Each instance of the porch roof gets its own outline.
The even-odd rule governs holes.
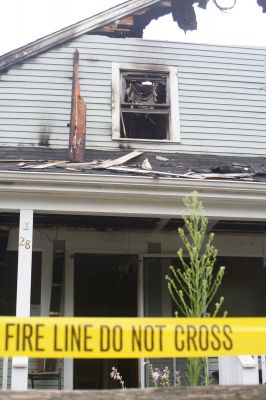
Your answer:
[[[102,169],[79,169],[71,167],[70,169],[53,166],[42,168],[46,161],[58,162],[66,160],[67,150],[62,149],[38,148],[1,148],[0,155],[0,207],[3,212],[16,211],[22,209],[33,209],[38,213],[84,215],[99,215],[162,218],[179,218],[184,211],[183,199],[193,191],[197,190],[203,202],[206,215],[211,219],[222,220],[265,221],[266,217],[265,207],[266,199],[265,173],[264,168],[265,158],[230,157],[174,153],[168,154],[144,153],[126,163],[126,169],[121,170],[125,165],[118,166],[118,170]],[[108,152],[88,150],[86,156],[87,162],[98,160],[115,159],[131,152],[130,151]],[[193,177],[183,174],[193,167],[201,169],[200,173]],[[233,167],[233,175],[243,174],[237,177],[224,177],[228,170],[228,165]],[[154,169],[148,170],[143,168],[143,162],[147,158]],[[213,172],[217,165],[224,168],[221,173]],[[207,172],[211,177],[206,177],[202,171]]]
[[[131,176],[149,176],[155,178],[166,177],[174,179],[201,180],[216,180],[252,182],[266,182],[266,157],[242,157],[218,155],[213,155],[182,153],[177,152],[173,153],[141,152],[133,152],[129,149],[108,151],[87,149],[86,152],[85,163],[69,163],[68,158],[67,149],[62,149],[34,147],[0,147],[0,171],[34,172],[45,172],[48,176],[52,173],[56,173],[61,174],[66,172],[70,174],[78,173],[84,175],[100,175],[104,174],[116,176],[118,175]],[[127,161],[116,162],[116,160],[128,155],[132,157]],[[106,165],[106,161],[112,162]]]

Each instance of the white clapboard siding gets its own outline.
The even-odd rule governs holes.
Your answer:
[[[11,377],[11,359],[9,359],[8,362],[8,369],[7,384],[7,388],[10,389]],[[3,358],[0,358],[0,390],[2,389],[3,379]]]
[[[117,39],[93,35],[83,35],[78,38],[12,67],[7,72],[0,74],[0,145],[25,146],[38,146],[44,134],[49,138],[49,146],[64,148],[68,147],[71,101],[73,52],[78,48],[80,55],[79,70],[81,93],[87,103],[87,129],[86,146],[92,148],[117,149],[122,141],[112,140],[112,114],[111,110],[112,94],[112,62],[118,62],[172,65],[178,67],[180,119],[180,142],[130,140],[131,148],[147,150],[197,152],[221,154],[252,155],[266,155],[266,110],[265,67],[266,48],[253,47],[221,46],[154,41],[138,39]]]

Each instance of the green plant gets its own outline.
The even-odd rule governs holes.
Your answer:
[[[150,362],[149,360],[144,363],[148,368],[149,373],[152,384],[156,387],[169,387],[170,385],[170,371],[169,369],[166,365],[163,371],[162,371],[158,368],[153,368],[153,366]],[[111,379],[115,380],[120,384],[122,389],[125,390],[126,388],[125,383],[122,376],[118,370],[118,369],[113,366],[111,371],[110,374]],[[176,382],[176,386],[180,386],[181,384],[181,377],[179,371],[176,371],[175,376]]]
[[[144,363],[148,368],[149,373],[150,377],[150,380],[155,387],[169,387],[170,385],[170,371],[167,365],[162,372],[159,368],[153,368],[153,366],[149,360]],[[179,371],[175,371],[176,386],[180,386],[181,384],[181,379]]]
[[[182,216],[184,223],[184,228],[179,228],[178,232],[185,249],[180,248],[177,253],[181,266],[176,268],[172,266],[170,267],[171,275],[166,277],[169,292],[177,308],[177,314],[187,317],[216,317],[220,310],[224,299],[222,296],[214,305],[213,301],[218,289],[221,284],[225,269],[223,265],[216,271],[214,269],[217,255],[217,251],[213,243],[214,233],[207,234],[208,219],[204,215],[203,203],[199,200],[197,192],[193,192],[192,197],[185,197],[184,204],[188,213]],[[190,358],[188,362],[187,380],[189,385],[193,386],[201,384],[209,384],[208,371],[208,360],[203,358]]]

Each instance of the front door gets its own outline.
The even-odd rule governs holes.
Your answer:
[[[74,315],[77,317],[132,317],[137,316],[137,260],[135,256],[125,255],[106,255],[84,254],[75,254],[74,271]],[[112,380],[110,374],[112,367],[117,368],[123,377],[127,388],[138,386],[138,365],[136,360],[101,360],[74,360],[74,389],[107,389],[119,387],[119,382]]]

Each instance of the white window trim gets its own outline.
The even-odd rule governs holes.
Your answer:
[[[142,141],[149,142],[153,141],[158,142],[180,142],[180,123],[178,83],[178,70],[176,66],[170,66],[150,64],[120,63],[112,63],[112,139],[116,140],[131,141]],[[169,98],[170,102],[169,123],[169,138],[161,140],[149,139],[121,138],[120,133],[120,112],[121,72],[126,70],[146,71],[167,72],[169,75]]]

